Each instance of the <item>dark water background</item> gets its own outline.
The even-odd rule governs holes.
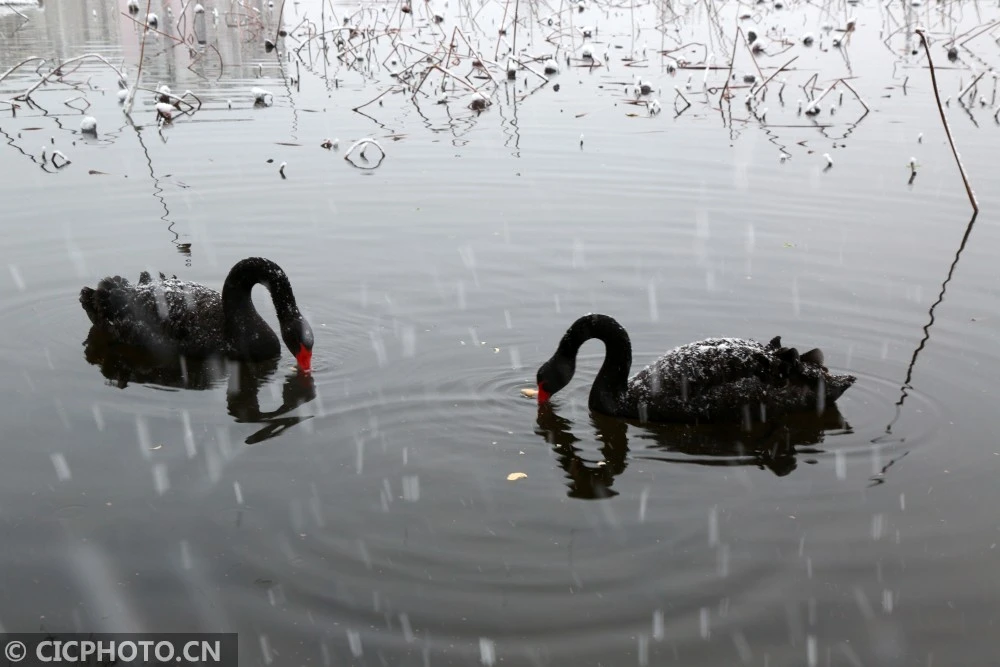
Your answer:
[[[953,98],[1000,57],[990,29],[947,62],[944,41],[1000,18],[993,6],[955,1],[910,7],[861,3],[590,5],[582,12],[524,2],[518,38],[533,56],[582,45],[580,24],[599,25],[594,55],[610,51],[609,67],[566,67],[546,85],[529,73],[483,85],[494,103],[481,115],[467,109],[460,88],[447,105],[391,92],[359,113],[350,110],[393,86],[390,37],[381,37],[364,63],[321,63],[316,39],[300,52],[301,85],[286,55],[306,38],[281,40],[276,57],[262,43],[277,28],[278,10],[257,2],[263,27],[238,17],[252,8],[207,2],[206,46],[181,47],[156,34],[147,39],[142,84],[198,94],[202,110],[158,132],[151,93],[138,93],[130,124],[117,105],[115,73],[95,60],[42,88],[14,114],[0,103],[0,195],[2,199],[0,301],[0,627],[9,631],[229,630],[241,635],[241,664],[331,665],[999,665],[1000,447],[995,436],[998,316],[995,79],[985,75],[967,112]],[[590,310],[614,315],[632,336],[636,370],[672,346],[711,335],[742,336],[825,350],[828,365],[860,377],[833,414],[797,419],[778,435],[642,427],[589,415],[585,397],[604,351],[596,341],[584,346],[578,376],[545,413],[519,395],[572,320]],[[77,291],[107,274],[163,271],[220,288],[231,264],[261,254],[284,266],[316,335],[313,383],[302,384],[286,351],[278,364],[188,377],[199,389],[107,359],[103,373]],[[126,65],[132,83],[142,35],[119,3],[48,0],[43,8],[0,12],[0,72],[33,55],[56,62],[89,51]],[[727,72],[690,70],[669,73],[657,50],[701,42],[673,55],[727,67],[737,15],[744,30],[783,27],[794,45],[784,54],[758,58],[766,76],[798,54],[751,116],[742,87],[720,113],[717,98]],[[451,3],[437,33],[422,1],[405,17],[396,4],[369,4],[353,24],[402,27],[401,39],[428,52],[458,24],[492,60],[504,5]],[[927,26],[952,129],[983,209],[970,230],[971,211],[934,104],[925,57],[908,28]],[[820,89],[846,76],[872,111],[837,87],[814,120],[795,111],[814,72]],[[288,3],[284,24],[338,22],[357,7]],[[363,136],[378,139],[388,156],[376,169],[355,169],[341,156]],[[628,104],[636,74],[652,82],[664,112]],[[30,66],[0,81],[0,99],[10,100],[39,80]],[[63,103],[82,94],[99,126],[96,140],[79,135],[81,113]],[[858,25],[845,59],[822,25],[843,26],[853,13]],[[176,35],[180,4],[172,0],[173,20],[156,0],[162,29]],[[273,106],[253,107],[254,85],[274,93]],[[60,149],[73,162],[58,170],[40,156]],[[743,48],[734,67],[738,85],[753,65]],[[674,85],[693,103],[676,116]],[[258,306],[273,323],[273,308],[258,286]],[[797,39],[807,30],[824,43],[805,48]]]

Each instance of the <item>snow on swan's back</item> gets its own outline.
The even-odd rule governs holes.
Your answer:
[[[553,356],[538,369],[538,402],[545,403],[555,393],[567,385],[574,374],[577,351],[584,342],[594,337],[605,343],[605,359],[592,387],[589,400],[591,410],[614,416],[657,422],[738,422],[746,419],[748,412],[756,420],[798,410],[817,410],[835,402],[856,380],[855,376],[832,374],[825,366],[822,351],[814,349],[800,355],[796,349],[783,347],[778,336],[765,345],[753,340],[737,338],[711,338],[675,347],[629,378],[633,352],[628,335],[618,322],[605,315],[591,314],[578,319],[566,332]]]

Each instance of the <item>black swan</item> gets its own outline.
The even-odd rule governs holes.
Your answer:
[[[314,332],[299,310],[286,274],[278,265],[267,259],[254,257],[241,260],[230,270],[221,293],[199,284],[166,277],[161,273],[157,281],[144,271],[135,285],[120,276],[105,277],[96,288],[84,287],[80,293],[80,301],[93,324],[104,330],[117,342],[147,349],[160,355],[179,355],[198,358],[221,354],[242,361],[259,361],[280,357],[279,338],[254,308],[250,293],[255,284],[263,284],[270,292],[280,324],[281,338],[292,353],[303,371],[310,372]]]
[[[826,404],[835,402],[856,380],[855,376],[831,374],[823,364],[823,354],[817,348],[800,355],[796,349],[782,347],[778,336],[765,345],[752,340],[732,338],[711,338],[674,348],[629,379],[632,351],[628,334],[617,321],[607,315],[589,314],[578,319],[567,331],[554,354],[537,372],[538,402],[543,404],[569,383],[575,371],[577,352],[584,342],[596,337],[605,344],[605,359],[590,391],[589,406],[592,411],[616,417],[652,422],[715,422],[766,421],[768,417],[801,410],[823,410]]]

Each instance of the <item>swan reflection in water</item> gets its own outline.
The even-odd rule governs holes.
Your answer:
[[[619,495],[612,487],[616,478],[629,466],[630,428],[632,445],[641,444],[643,452],[630,458],[707,466],[753,466],[769,470],[778,476],[786,476],[796,469],[800,456],[823,453],[813,446],[822,443],[827,435],[851,433],[851,428],[833,403],[820,414],[810,412],[790,414],[776,422],[756,423],[747,428],[736,425],[639,424],[593,412],[589,413],[589,426],[595,439],[601,443],[599,461],[589,462],[583,458],[583,450],[575,444],[582,440],[573,433],[574,423],[556,413],[549,403],[538,408],[535,433],[551,445],[567,478],[568,496],[581,499],[603,499]],[[582,424],[575,424],[582,436]],[[815,463],[813,459],[801,459],[806,463]]]
[[[123,389],[130,383],[154,385],[162,388],[204,390],[219,386],[224,381],[228,381],[227,394],[228,413],[237,423],[262,424],[262,428],[245,439],[246,444],[256,444],[277,436],[286,430],[313,416],[283,416],[316,398],[315,385],[312,376],[297,370],[287,376],[282,387],[282,403],[277,409],[265,412],[261,410],[258,393],[278,370],[278,359],[259,362],[237,362],[221,357],[202,359],[188,359],[177,356],[157,356],[146,350],[120,344],[110,339],[103,330],[95,326],[90,331],[84,343],[86,360],[91,364],[98,366],[110,385]]]

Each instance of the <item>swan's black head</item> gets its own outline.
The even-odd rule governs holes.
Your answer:
[[[575,358],[561,355],[557,354],[543,364],[537,372],[536,379],[538,392],[537,396],[539,405],[547,402],[551,396],[569,384],[575,372]]]
[[[281,335],[285,344],[295,357],[300,368],[306,372],[311,372],[311,359],[314,340],[311,327],[303,317],[299,316],[281,323]]]

